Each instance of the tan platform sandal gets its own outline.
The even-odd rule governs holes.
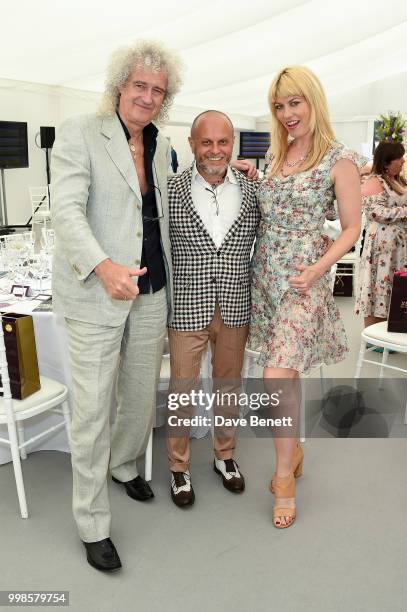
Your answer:
[[[285,477],[274,476],[274,485],[275,505],[273,509],[273,523],[276,528],[283,529],[291,526],[295,520],[296,514],[296,509],[292,507],[286,507],[283,503],[279,506],[279,499],[291,498],[295,498],[295,479],[293,473]],[[285,519],[291,519],[288,523],[284,524],[282,522],[283,517]]]
[[[292,468],[293,474],[295,478],[299,478],[302,474],[303,461],[304,457],[304,452],[301,445],[298,441],[295,449],[292,461]],[[274,482],[276,475],[274,474],[271,481],[270,486],[270,490],[274,495]]]

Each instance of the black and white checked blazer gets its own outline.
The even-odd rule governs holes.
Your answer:
[[[169,177],[168,186],[170,236],[173,267],[173,315],[169,327],[181,331],[200,330],[207,326],[213,318],[216,301],[218,301],[223,322],[229,327],[239,327],[249,323],[250,311],[250,255],[260,217],[255,195],[256,185],[239,172],[232,169],[239,184],[242,196],[242,202],[239,214],[228,231],[218,250],[193,203],[191,192],[192,167],[179,174]]]

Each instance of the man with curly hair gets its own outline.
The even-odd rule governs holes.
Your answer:
[[[107,571],[120,569],[121,562],[110,536],[111,517],[107,484],[108,471],[132,499],[144,501],[154,497],[151,488],[138,473],[136,461],[144,452],[151,428],[167,320],[167,303],[171,302],[171,264],[168,225],[167,174],[170,159],[167,139],[161,135],[153,122],[163,121],[181,84],[181,72],[178,57],[156,43],[142,41],[131,48],[120,50],[113,55],[108,72],[105,94],[98,114],[75,117],[65,121],[59,130],[52,154],[53,222],[56,234],[53,275],[54,308],[66,318],[73,383],[73,412],[71,434],[73,477],[73,510],[80,536],[86,548],[88,562],[97,569]],[[109,422],[112,395],[116,390],[118,410],[112,433]]]

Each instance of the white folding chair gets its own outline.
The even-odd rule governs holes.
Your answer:
[[[356,295],[357,288],[359,283],[360,268],[361,260],[361,247],[363,236],[363,232],[366,222],[364,214],[362,214],[361,221],[361,231],[358,240],[354,246],[354,250],[347,253],[337,262],[336,275],[345,276],[352,276],[352,296]]]
[[[50,219],[49,186],[37,186],[35,187],[29,187],[30,200],[31,204],[33,218],[35,215],[39,218]]]
[[[379,389],[382,388],[382,381],[385,368],[405,373],[407,374],[407,368],[401,368],[387,363],[388,360],[389,350],[393,350],[398,353],[407,354],[407,334],[403,333],[387,332],[388,321],[383,321],[367,327],[361,333],[361,342],[358,360],[355,375],[355,379],[360,378],[361,371],[364,363],[368,363],[380,367],[379,382]],[[370,360],[365,358],[365,354],[373,351],[377,347],[383,348],[383,354],[381,362]],[[407,400],[406,405],[404,422],[407,424]],[[367,344],[373,345],[367,349]]]
[[[70,425],[70,415],[67,400],[68,390],[66,386],[52,379],[40,376],[41,389],[23,400],[16,400],[11,398],[10,382],[1,315],[0,316],[0,368],[3,396],[0,400],[0,424],[7,424],[8,439],[0,437],[0,443],[9,447],[11,452],[18,496],[22,518],[28,518],[28,513],[20,457],[25,460],[27,456],[26,448],[47,436],[65,428],[69,441]],[[23,425],[24,421],[47,411],[51,411],[63,416],[62,421],[25,441],[24,437],[24,430]]]
[[[167,390],[170,377],[170,356],[168,346],[168,340],[166,340],[163,353],[158,386],[158,391],[163,391]],[[151,481],[152,477],[152,462],[153,440],[153,427],[152,427],[149,438],[145,453],[145,477],[144,475],[146,481]]]

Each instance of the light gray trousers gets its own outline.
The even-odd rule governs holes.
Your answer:
[[[73,412],[71,430],[71,443],[73,478],[73,511],[81,539],[86,542],[95,542],[109,537],[111,520],[107,483],[108,470],[121,482],[129,481],[138,475],[136,459],[144,453],[154,418],[157,383],[159,377],[167,319],[166,291],[162,289],[154,294],[139,295],[134,301],[125,323],[118,327],[101,326],[66,318],[73,385]],[[111,405],[115,398],[117,403],[117,416],[111,429],[110,424]]]

